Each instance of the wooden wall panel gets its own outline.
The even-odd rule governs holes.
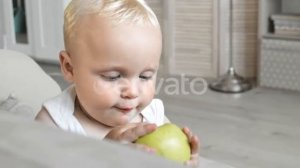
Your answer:
[[[174,59],[175,59],[173,73],[178,74],[184,73],[184,74],[200,76],[214,76],[214,51],[213,53],[214,45],[214,2],[211,0],[190,0],[188,1],[176,0],[174,8],[175,12],[174,29],[174,48],[175,52]]]
[[[257,69],[258,45],[258,0],[233,0],[233,7],[234,5],[233,14],[233,53],[234,65],[237,72],[243,76],[248,77],[256,77]],[[220,65],[220,74],[224,74],[228,67],[228,63],[229,51],[229,32],[228,28],[229,20],[229,0],[226,1],[221,8],[226,8],[221,10],[220,21],[221,19],[223,24],[220,25],[220,29],[227,29],[222,31],[221,30],[222,36],[221,41],[226,41],[224,45],[220,47],[220,51],[219,60],[221,60]],[[223,7],[225,3],[228,7]]]
[[[164,47],[164,50],[168,51],[166,55],[163,55],[165,62],[168,62],[169,73],[174,74],[183,74],[207,77],[215,77],[223,73],[227,70],[229,53],[229,32],[228,27],[229,5],[229,0],[190,0],[186,1],[178,0],[146,0],[148,4],[152,7],[163,27],[164,33],[166,35],[167,43]],[[258,0],[234,0],[234,22],[233,31],[234,37],[233,41],[234,47],[233,54],[235,67],[240,74],[247,77],[255,77],[257,68],[257,41],[258,9]]]

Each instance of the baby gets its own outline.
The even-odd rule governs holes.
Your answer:
[[[164,113],[164,109],[162,101],[154,98],[156,77],[162,48],[162,37],[160,27],[156,16],[143,0],[72,0],[65,11],[64,34],[65,46],[66,50],[60,52],[60,58],[61,70],[66,80],[72,83],[71,86],[56,97],[45,102],[41,110],[36,117],[36,120],[44,122],[52,126],[60,128],[64,130],[100,139],[107,139],[121,142],[134,143],[139,137],[154,131],[156,127],[169,122]],[[187,128],[182,128],[189,139],[192,151],[192,158],[185,164],[192,165],[197,163],[198,155],[198,138]]]

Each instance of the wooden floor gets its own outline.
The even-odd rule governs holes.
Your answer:
[[[200,137],[201,143],[201,156],[218,161],[223,162],[238,168],[296,168],[300,167],[300,93],[295,93],[284,91],[261,88],[256,88],[248,92],[236,95],[218,93],[209,90],[203,95],[159,95],[164,101],[167,114],[170,120],[183,126],[188,126]]]
[[[165,105],[166,114],[171,121],[181,126],[188,126],[200,137],[201,143],[201,156],[210,159],[228,164],[238,168],[300,168],[300,93],[294,92],[261,88],[255,88],[250,91],[240,94],[227,94],[219,93],[208,90],[203,95],[199,95],[190,93],[186,94],[170,94],[165,92],[166,89],[164,84],[157,96],[162,99]],[[67,86],[56,72],[60,72],[56,67],[41,66],[47,71],[53,74],[60,85],[64,88]]]

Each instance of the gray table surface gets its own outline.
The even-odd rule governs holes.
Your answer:
[[[49,167],[70,167],[74,168],[81,167],[86,167],[90,168],[95,167],[109,167],[113,168],[118,167],[127,167],[134,168],[147,167],[151,168],[156,167],[172,168],[181,167],[187,167],[171,161],[166,160],[158,156],[145,153],[145,152],[133,149],[128,146],[106,141],[101,141],[62,131],[62,130],[50,128],[40,123],[32,121],[4,112],[0,110],[0,167],[20,167],[24,168]],[[229,166],[200,157],[200,163],[199,167],[204,168],[231,168]]]

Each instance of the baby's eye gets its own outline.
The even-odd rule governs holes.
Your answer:
[[[114,81],[120,78],[121,76],[122,75],[112,76],[106,76],[102,75],[103,78],[108,81]]]
[[[122,76],[118,73],[109,73],[105,74],[101,74],[101,77],[108,81],[114,81],[120,78]]]
[[[139,78],[143,80],[149,80],[153,78],[154,73],[151,71],[145,71],[147,72],[142,72],[144,73],[140,74]]]
[[[154,74],[156,74],[152,71],[144,71],[144,72],[140,74],[139,78],[143,80],[148,80],[152,79]]]
[[[144,80],[148,80],[152,79],[152,74],[151,76],[141,75],[138,77]]]

